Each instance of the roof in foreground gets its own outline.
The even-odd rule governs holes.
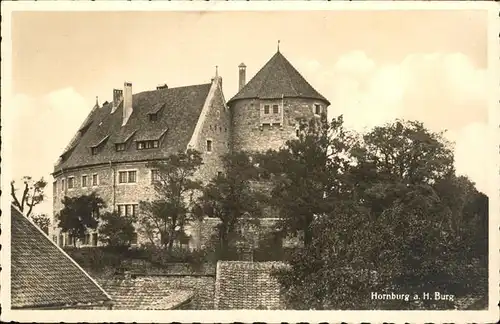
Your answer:
[[[25,216],[12,205],[11,210],[11,304],[12,308],[68,307],[90,305],[101,305],[111,300],[108,294],[64,252],[59,248]]]
[[[106,104],[99,108],[93,109],[83,126],[78,130],[79,138],[62,153],[63,158],[55,167],[54,172],[58,172],[63,168],[69,168],[113,162],[140,161],[165,158],[170,154],[185,149],[192,135],[210,89],[211,83],[205,84],[171,88],[165,88],[133,94],[133,111],[126,125],[122,126],[123,100],[112,114],[112,103]],[[137,150],[135,146],[130,144],[135,141],[160,140],[159,148],[143,150]],[[115,144],[126,143],[126,150],[116,152]],[[98,154],[93,155],[90,148],[100,146]],[[148,118],[151,113],[159,115],[156,120],[152,121]]]
[[[280,285],[276,278],[271,275],[273,271],[287,266],[283,263],[279,262],[260,262],[238,261],[219,261],[217,265],[217,269],[215,293],[215,308],[220,310],[239,309],[283,309],[283,304],[280,295]]]
[[[312,87],[305,79],[279,51],[261,68],[261,69],[228,103],[241,99],[250,99],[254,98],[265,99],[275,99],[284,97],[301,98],[307,98],[321,100],[330,105],[328,100]]]
[[[181,289],[173,289],[165,286],[165,284],[160,283],[156,280],[148,280],[148,278],[126,279],[121,279],[115,278],[113,279],[104,279],[99,281],[103,286],[111,295],[114,301],[113,309],[117,310],[121,309],[134,310],[166,310],[175,309],[190,302],[194,295],[194,291]]]

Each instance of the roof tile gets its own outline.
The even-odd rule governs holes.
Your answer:
[[[295,98],[299,97],[316,99],[321,100],[330,105],[329,101],[313,88],[282,54],[278,51],[261,69],[228,103],[229,104],[235,100],[256,98],[263,99],[276,99],[284,97],[290,97]]]
[[[85,124],[87,128],[79,137],[71,149],[66,150],[65,159],[58,161],[53,172],[57,172],[64,168],[69,168],[113,162],[139,161],[164,158],[170,154],[186,148],[191,137],[210,89],[211,83],[197,85],[147,91],[133,95],[133,111],[126,125],[122,126],[123,101],[111,115],[112,102],[100,108],[92,110]],[[124,151],[116,152],[115,144],[128,138],[131,133],[136,132],[132,139],[156,139],[168,128],[169,130],[162,140],[158,149],[138,150],[132,144]],[[92,155],[89,148],[97,144],[109,135],[112,139],[105,142],[98,154]],[[149,116],[150,112],[158,112],[158,120],[150,121]]]
[[[109,296],[66,254],[61,250],[28,219],[15,208],[11,206],[11,302],[12,308],[29,308],[52,307],[82,304],[99,304],[110,301]]]

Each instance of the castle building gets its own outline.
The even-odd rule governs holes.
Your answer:
[[[239,65],[239,92],[227,102],[223,95],[222,78],[216,74],[211,83],[173,88],[163,85],[154,90],[133,94],[131,83],[125,82],[123,90],[113,89],[113,100],[101,106],[97,103],[60,156],[54,168],[53,197],[54,217],[63,207],[61,200],[66,196],[74,197],[95,191],[106,202],[108,210],[116,210],[124,216],[139,213],[138,202],[152,197],[156,170],[146,168],[147,162],[163,159],[173,153],[190,148],[200,151],[204,162],[195,176],[205,183],[222,171],[221,155],[237,150],[258,151],[278,148],[296,135],[298,118],[308,118],[325,112],[330,103],[309,84],[282,54],[279,50],[246,84],[246,67],[243,63]],[[60,233],[54,221],[50,235],[60,245],[73,245],[71,238]],[[94,246],[98,244],[97,233],[92,233],[80,244]],[[199,246],[201,236],[189,243]],[[196,230],[190,234],[196,236]]]

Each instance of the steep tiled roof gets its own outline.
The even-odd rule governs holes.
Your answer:
[[[329,101],[315,90],[281,53],[278,51],[261,69],[228,103],[229,104],[235,100],[256,98],[265,99],[275,99],[283,97],[304,98],[309,98],[321,100],[330,105]]]
[[[215,289],[215,308],[220,310],[227,309],[281,309],[282,305],[280,295],[280,286],[276,278],[271,275],[272,271],[286,266],[279,262],[258,262],[236,261],[219,261],[217,265],[217,271]]]
[[[140,278],[136,279],[110,279],[101,281],[102,285],[110,294],[114,301],[113,309],[142,310],[163,310],[174,309],[189,302],[193,298],[194,292],[190,290],[174,289],[167,287],[159,281],[146,278]]]
[[[106,302],[110,301],[110,296],[92,279],[65,253],[60,249],[29,220],[15,208],[11,206],[11,302],[12,308],[33,308],[96,305],[101,305]]]
[[[211,84],[204,84],[174,88],[168,88],[138,93],[133,96],[133,112],[126,125],[122,127],[123,101],[112,114],[112,103],[107,104],[100,108],[94,109],[86,122],[78,139],[67,151],[66,156],[55,167],[54,172],[58,172],[63,168],[67,168],[113,162],[137,161],[163,158],[174,152],[186,148],[191,137],[210,89]],[[157,139],[161,134],[165,134],[158,149],[138,150],[133,142],[139,139]],[[122,143],[129,138],[126,150],[117,152],[114,144]],[[101,143],[99,154],[92,155],[90,148]],[[159,113],[156,121],[150,121],[149,117],[150,113]]]

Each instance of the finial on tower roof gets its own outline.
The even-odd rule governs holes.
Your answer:
[[[277,47],[277,52],[280,52],[280,47],[279,49],[280,41],[281,40],[278,40]]]
[[[96,96],[96,106],[99,107],[98,96]]]
[[[216,64],[216,71],[215,76],[218,77],[218,67]]]

